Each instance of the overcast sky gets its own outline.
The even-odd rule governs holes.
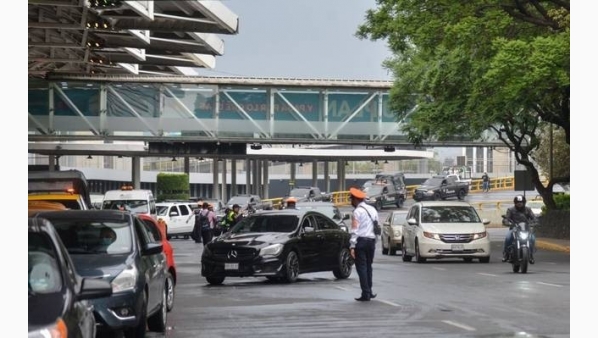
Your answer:
[[[364,22],[366,10],[375,7],[375,0],[226,0],[221,2],[239,16],[239,33],[235,35],[220,35],[225,42],[225,55],[216,57],[216,67],[213,71],[202,70],[201,75],[216,76],[240,76],[314,78],[389,80],[391,76],[380,64],[391,55],[385,41],[360,40],[355,35],[358,25]]]

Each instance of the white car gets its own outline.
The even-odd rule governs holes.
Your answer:
[[[489,237],[486,228],[490,221],[485,219],[481,220],[474,207],[464,201],[422,201],[412,205],[408,212],[406,221],[403,226],[402,257],[404,262],[410,262],[413,256],[418,263],[423,263],[428,259],[459,258],[469,262],[475,258],[484,263],[488,263],[490,259],[491,249]]]
[[[188,239],[193,229],[195,222],[195,218],[192,210],[190,206],[193,203],[185,202],[163,202],[159,203],[156,203],[157,218],[165,220],[166,226],[167,238],[182,236],[186,239]]]
[[[390,253],[390,255],[395,255],[397,250],[402,250],[402,228],[406,220],[407,212],[408,211],[402,210],[398,211],[394,211],[389,214],[382,224],[381,242],[382,250],[382,254],[386,255]]]

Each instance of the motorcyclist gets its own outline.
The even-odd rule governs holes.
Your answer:
[[[514,206],[507,209],[506,216],[503,220],[503,225],[510,225],[509,230],[505,238],[503,249],[503,257],[502,262],[506,262],[508,259],[508,255],[507,248],[513,243],[512,226],[520,222],[533,223],[537,220],[530,207],[526,207],[526,196],[518,195],[513,199]],[[530,241],[530,254],[529,263],[534,265],[535,239],[535,235],[531,232]]]

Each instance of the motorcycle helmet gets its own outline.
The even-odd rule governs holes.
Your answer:
[[[513,201],[515,205],[516,208],[520,210],[525,207],[526,201],[526,200],[525,196],[520,195],[516,195]],[[522,203],[524,204],[520,207],[517,206],[517,203]]]

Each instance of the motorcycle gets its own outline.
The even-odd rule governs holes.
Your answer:
[[[513,242],[507,249],[508,258],[506,262],[511,263],[513,272],[517,273],[521,270],[521,273],[527,273],[531,252],[530,239],[534,230],[534,224],[527,222],[520,222],[516,224],[502,215],[504,226],[509,226],[512,230]]]

